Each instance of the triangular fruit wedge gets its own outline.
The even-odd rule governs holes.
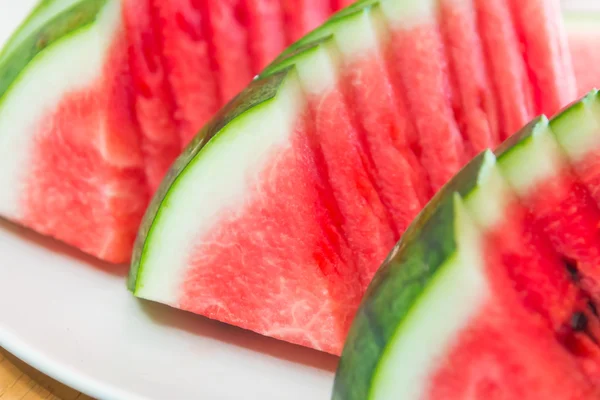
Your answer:
[[[476,157],[439,192],[415,221],[377,273],[352,325],[336,375],[333,398],[342,400],[408,398],[428,399],[517,398],[530,400],[549,398],[589,400],[599,398],[600,388],[597,372],[600,366],[598,300],[599,289],[588,287],[584,271],[579,272],[561,252],[563,242],[556,242],[548,233],[548,225],[539,222],[541,209],[532,203],[520,203],[528,188],[549,194],[553,189],[538,185],[543,180],[567,181],[561,159],[554,163],[560,152],[548,120],[542,117],[528,125],[498,151],[498,160],[489,150]],[[596,232],[570,230],[571,236],[581,239],[581,249],[596,240]],[[573,192],[578,201],[584,201],[590,194]],[[577,127],[573,125],[571,140],[577,140]],[[571,221],[584,223],[575,215]]]
[[[0,57],[0,182],[4,189],[0,195],[0,215],[70,244],[86,252],[111,262],[121,263],[129,260],[134,239],[148,199],[143,160],[133,106],[133,85],[130,78],[121,2],[114,0],[91,2],[42,2],[5,45]]]

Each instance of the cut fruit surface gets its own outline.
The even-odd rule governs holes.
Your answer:
[[[253,88],[258,104],[245,110],[232,108],[231,112],[242,113],[211,141],[201,157],[188,165],[178,185],[194,182],[199,192],[191,195],[178,191],[170,192],[165,200],[173,207],[191,210],[193,214],[187,217],[185,226],[174,221],[169,212],[160,214],[152,227],[142,254],[136,286],[136,295],[166,303],[239,325],[259,332],[330,352],[338,352],[359,298],[360,285],[347,244],[330,220],[336,215],[330,211],[327,200],[319,195],[323,185],[321,167],[315,157],[311,120],[305,120],[307,110],[296,74],[284,72],[274,78],[282,81],[281,85]],[[176,274],[160,274],[163,255],[153,241],[169,241],[182,257],[173,264]],[[187,206],[197,198],[209,198],[222,209],[218,216],[206,203],[203,212],[197,213]],[[220,185],[211,176],[221,163],[240,166],[228,169],[228,185]],[[243,308],[251,305],[259,310],[253,318],[238,319]],[[232,273],[228,291],[222,292],[221,278]],[[254,158],[239,157],[250,145],[253,149]],[[230,149],[231,159],[219,156],[224,147]],[[246,131],[248,124],[261,124],[263,129]],[[278,116],[267,125],[262,122],[266,115]],[[274,286],[264,281],[266,276],[272,276]],[[251,226],[264,226],[266,230],[254,230]],[[269,264],[261,264],[265,256],[271,260]],[[263,265],[258,269],[250,266],[255,262]],[[301,293],[301,303],[292,293]],[[221,265],[231,265],[231,270],[222,269]],[[247,271],[239,271],[240,265],[246,265]],[[163,234],[172,229],[177,235]],[[273,317],[280,322],[272,325]],[[209,185],[197,185],[201,180]],[[257,291],[260,285],[265,291]]]
[[[451,107],[451,90],[444,47],[437,23],[437,5],[429,1],[417,4],[409,1],[389,1],[380,3],[390,27],[390,55],[401,85],[406,94],[410,113],[414,119],[422,152],[421,157],[423,164],[429,175],[429,179],[434,192],[438,190],[459,170],[465,159],[464,144]]]
[[[328,1],[320,0],[281,0],[281,5],[283,10],[284,18],[288,41],[290,43],[294,42],[299,39],[307,33],[322,24],[333,11]]]
[[[253,76],[249,50],[249,34],[246,28],[248,12],[243,0],[223,0],[216,2],[204,1],[208,3],[206,7],[210,28],[212,45],[214,46],[214,56],[220,88],[220,94],[223,102],[227,102],[240,92],[251,80]]]
[[[600,293],[600,272],[597,267],[600,260],[600,241],[596,234],[600,221],[600,211],[587,188],[577,177],[568,162],[567,155],[558,144],[547,120],[541,120],[526,137],[513,137],[513,141],[519,140],[519,145],[500,150],[499,163],[507,179],[533,214],[535,224],[545,233],[559,254],[573,266],[576,274],[580,274],[586,289],[593,293]],[[529,172],[524,175],[522,168],[528,168]],[[504,146],[513,143],[509,140]],[[562,134],[570,134],[570,131]]]
[[[564,25],[561,18],[560,0],[530,0],[523,2],[516,0],[511,0],[510,3],[513,14],[518,36],[522,45],[529,76],[533,90],[534,110],[534,115],[544,114],[552,116],[563,107],[575,99],[576,93],[576,82]]]
[[[184,147],[196,135],[202,126],[217,112],[223,101],[220,94],[215,51],[212,41],[212,32],[207,7],[208,3],[202,0],[194,2],[187,0],[161,0],[153,3],[157,7],[165,62],[165,68],[168,73],[168,78],[177,108],[175,116],[180,126],[180,142]]]
[[[0,196],[0,215],[66,242],[84,251],[112,262],[127,262],[146,203],[148,194],[133,107],[133,86],[130,78],[123,24],[119,1],[73,3],[50,21],[43,22],[36,13],[20,28],[20,32],[31,32],[29,37],[4,55],[0,66],[3,88],[0,92],[0,150],[2,155],[0,183],[11,190],[3,190]],[[41,44],[31,52],[30,42]],[[37,21],[38,27],[28,26],[29,21]],[[27,60],[20,64],[12,60]],[[39,38],[53,38],[47,42]]]
[[[520,48],[520,43],[511,13],[509,2],[502,0],[474,0],[477,13],[478,25],[486,57],[491,73],[491,77],[496,91],[499,104],[500,131],[502,140],[513,134],[535,116],[533,95],[534,89],[527,73],[527,69]]]
[[[283,51],[287,44],[285,32],[285,27],[282,8],[279,0],[246,0],[248,34],[249,52],[251,59],[252,70],[253,74],[257,74],[272,61]]]
[[[477,16],[473,1],[455,0],[441,0],[440,5],[440,25],[443,36],[451,74],[454,78],[453,82],[454,102],[453,109],[456,115],[459,128],[467,138],[467,152],[470,158],[486,149],[495,147],[500,141],[498,108],[496,96],[489,74],[477,25]]]
[[[137,120],[142,134],[141,143],[144,155],[147,179],[152,191],[156,190],[171,164],[179,154],[181,149],[181,141],[175,116],[176,109],[165,67],[158,10],[154,0],[125,0],[123,4],[123,12],[129,46],[129,60],[135,91],[135,107]]]

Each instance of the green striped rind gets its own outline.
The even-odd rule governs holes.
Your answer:
[[[407,231],[379,270],[368,289],[348,336],[336,377],[333,398],[337,400],[363,400],[369,398],[372,384],[381,360],[387,351],[386,347],[399,332],[403,323],[444,265],[457,252],[456,230],[457,216],[454,197],[456,193],[466,195],[477,187],[480,174],[493,159],[488,152],[479,155],[464,168],[440,191],[434,197]]]
[[[43,2],[34,10],[6,44],[3,51],[0,55],[0,100],[6,92],[34,57],[55,42],[77,30],[94,22],[107,0],[83,0],[58,14],[47,14],[48,19],[42,23],[37,22],[38,28],[33,30],[28,36],[22,37],[21,33],[32,29],[28,26],[34,19],[42,17],[51,2]]]
[[[226,126],[231,122],[247,112],[268,102],[276,97],[278,91],[288,74],[289,68],[274,74],[265,79],[255,80],[242,92],[216,114],[212,120],[204,127],[178,158],[170,169],[153,198],[145,214],[137,237],[132,259],[132,263],[129,274],[128,285],[129,290],[135,291],[137,281],[143,274],[143,268],[141,268],[145,254],[147,240],[152,234],[152,227],[161,215],[161,208],[168,200],[170,193],[176,190],[179,180],[184,176],[186,168],[197,158],[201,156],[202,149]]]
[[[365,400],[369,398],[373,380],[380,362],[386,351],[386,346],[396,334],[402,323],[445,261],[456,252],[456,244],[454,232],[455,210],[452,196],[443,195],[432,202],[394,250],[391,257],[384,263],[371,283],[349,333],[338,369],[335,381],[333,398],[337,400]]]
[[[370,398],[374,379],[378,373],[379,366],[394,338],[402,333],[403,323],[422,297],[436,294],[426,291],[444,268],[444,264],[457,253],[457,213],[454,198],[457,194],[463,198],[467,198],[478,190],[481,178],[495,165],[495,155],[488,150],[478,155],[438,192],[409,228],[376,275],[368,289],[350,330],[338,369],[335,381],[333,400],[361,400]],[[529,124],[507,141],[501,148],[500,153],[507,153],[512,149],[521,145],[530,138],[531,132],[538,124],[541,119],[537,119]]]

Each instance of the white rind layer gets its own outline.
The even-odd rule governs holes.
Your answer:
[[[351,62],[355,57],[363,57],[370,54],[375,49],[379,49],[381,45],[380,41],[386,36],[387,32],[381,13],[370,9],[363,9],[355,15],[346,18],[331,27],[335,35],[334,38],[340,51],[347,62]]]
[[[219,222],[222,215],[241,212],[254,195],[261,195],[255,191],[264,170],[278,154],[291,146],[291,138],[298,119],[305,108],[305,101],[296,73],[292,70],[285,79],[275,98],[257,106],[234,120],[214,137],[179,176],[166,196],[146,240],[144,252],[141,259],[135,293],[136,296],[168,304],[177,307],[182,286],[194,248]]]
[[[475,222],[486,232],[493,230],[506,219],[508,208],[512,200],[517,199],[508,184],[504,179],[496,163],[495,155],[490,151],[485,152],[486,159],[478,177],[477,186],[469,193],[465,197],[464,202]]]
[[[60,40],[37,55],[29,64],[0,100],[0,187],[7,189],[0,191],[0,215],[13,219],[20,219],[22,212],[20,207],[22,191],[29,167],[34,160],[30,160],[35,135],[45,128],[53,128],[40,126],[41,119],[45,117],[67,93],[86,88],[101,76],[104,62],[114,35],[121,23],[120,0],[110,0],[92,25],[87,26]]]
[[[520,198],[527,198],[538,185],[554,177],[558,176],[567,165],[566,157],[552,133],[547,120],[545,118],[536,125],[530,137],[512,148],[508,153],[501,156],[498,163],[504,177]]]
[[[307,94],[318,96],[325,93],[336,85],[340,77],[341,59],[341,55],[336,47],[335,43],[332,39],[326,41],[313,50],[309,51],[304,55],[297,59],[295,66],[303,88]]]
[[[408,30],[419,26],[423,24],[429,24],[436,21],[436,15],[438,8],[437,0],[382,0],[380,4],[385,15],[392,29],[403,29]]]
[[[598,106],[597,94],[593,93],[582,100],[579,104],[575,104],[565,111],[568,115],[560,116],[551,122],[551,128],[557,140],[569,158],[576,166],[588,156],[597,152],[600,148],[600,126],[597,118]]]
[[[452,349],[452,345],[461,333],[478,314],[491,296],[487,280],[480,232],[475,227],[459,197],[455,194],[457,252],[442,265],[433,281],[425,290],[388,345],[386,352],[380,362],[373,380],[370,400],[387,400],[392,399],[415,400],[426,398],[432,371],[436,371],[442,358]],[[440,318],[432,318],[432,316],[444,316]]]

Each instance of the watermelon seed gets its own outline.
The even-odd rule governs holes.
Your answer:
[[[579,271],[577,267],[577,265],[575,261],[568,259],[564,258],[563,261],[569,274],[571,278],[574,282],[578,282],[580,280],[580,276]]]
[[[588,306],[592,313],[597,317],[599,316],[597,308],[595,304],[591,301],[589,301],[588,304]]]
[[[578,312],[574,313],[571,319],[571,325],[573,329],[574,330],[578,332],[583,331],[586,329],[588,322],[587,318],[583,312]]]

